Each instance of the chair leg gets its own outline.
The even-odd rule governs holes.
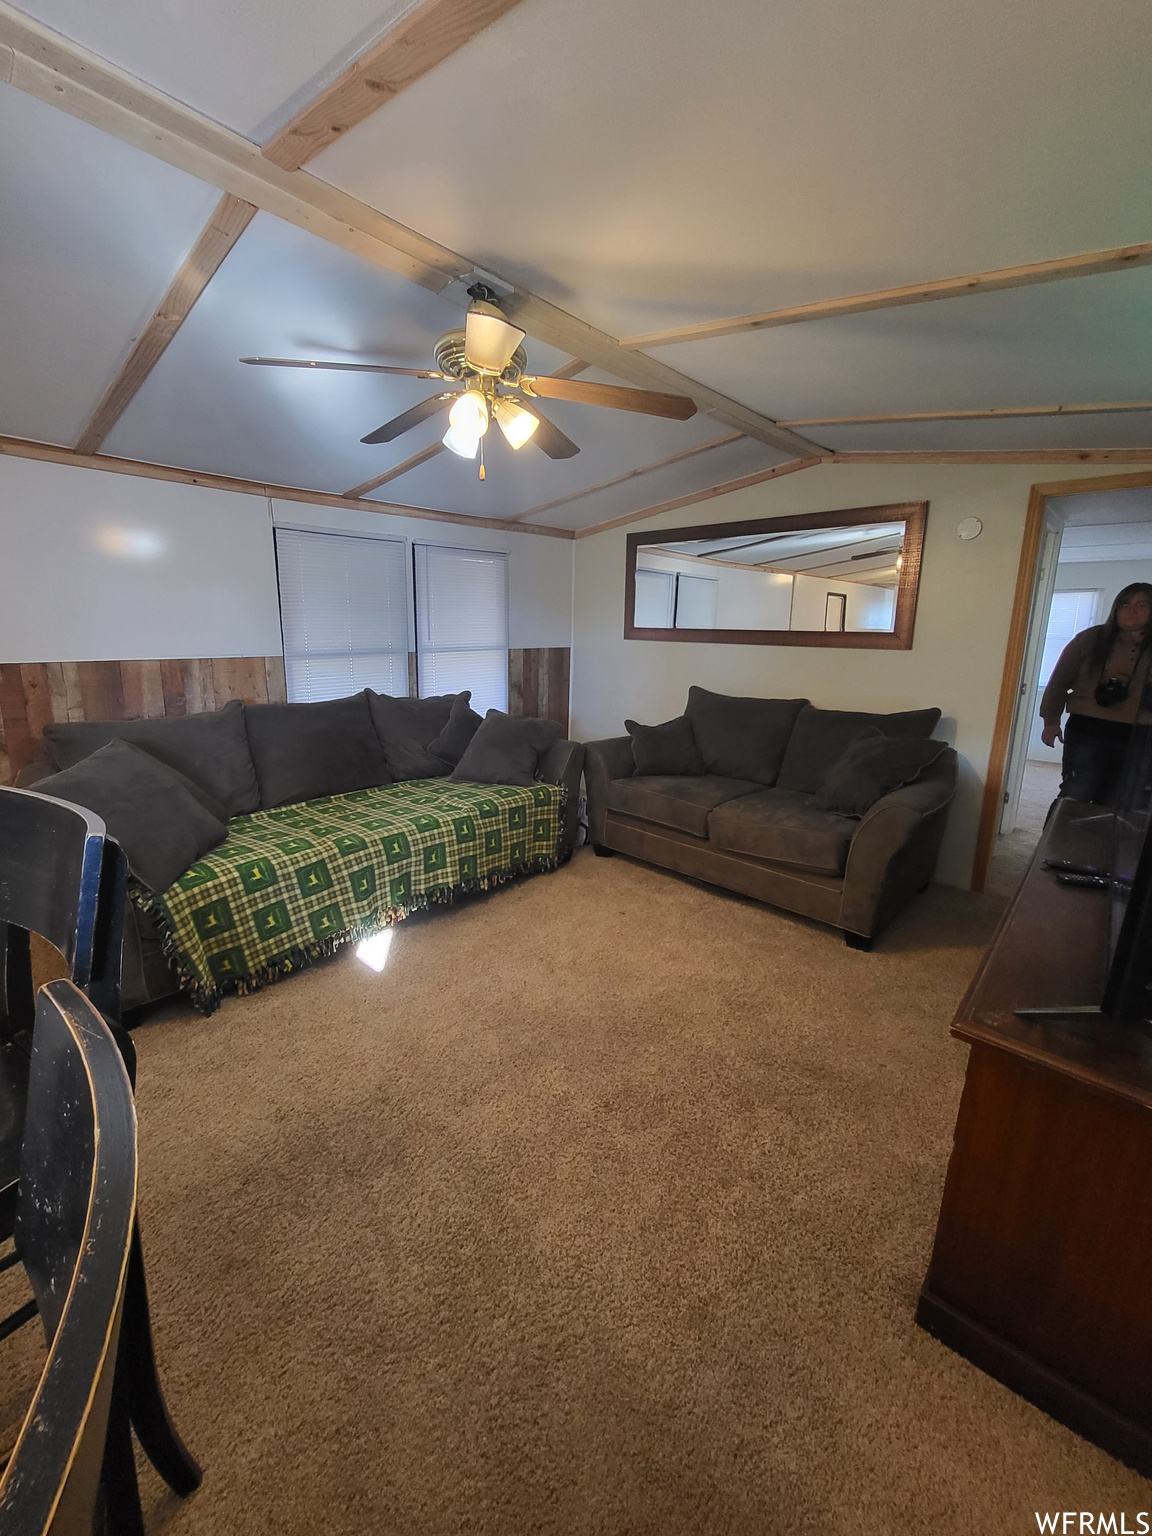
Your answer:
[[[118,1359],[113,1387],[102,1468],[102,1485],[107,1536],[145,1536],[128,1406],[127,1375],[122,1354]]]
[[[201,1485],[202,1471],[183,1444],[170,1419],[159,1380],[153,1345],[141,1242],[138,1221],[134,1227],[126,1284],[120,1345],[121,1357],[125,1370],[125,1396],[128,1414],[141,1446],[156,1469],[176,1494],[185,1497]]]

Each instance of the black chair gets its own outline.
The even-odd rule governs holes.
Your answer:
[[[31,791],[0,787],[0,1243],[13,1236],[30,1048],[35,1011],[30,936],[37,933],[62,953],[73,982],[85,991],[113,1029],[134,1082],[135,1054],[129,1035],[119,1028],[122,933],[127,869],[119,845],[106,837],[103,820],[85,810]],[[0,1323],[0,1340],[27,1322],[37,1311],[33,1300]],[[17,1263],[15,1252],[0,1258],[0,1271]]]
[[[69,981],[56,981],[40,990],[28,1087],[27,1131],[23,1148],[16,1230],[22,1260],[36,1295],[48,1345],[47,1360],[0,1486],[0,1536],[90,1536],[100,1507],[102,1518],[112,1513],[101,1491],[120,1355],[121,1325],[135,1226],[137,1157],[135,1109],[124,1061],[108,1028],[86,997]]]

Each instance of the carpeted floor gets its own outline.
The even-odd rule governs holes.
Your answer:
[[[1152,1487],[935,1343],[911,1319],[931,1244],[967,1052],[947,1028],[1001,904],[933,886],[867,955],[848,950],[833,931],[620,859],[597,860],[585,849],[561,872],[401,925],[381,976],[348,953],[205,1019],[174,1003],[137,1030],[143,1225],[162,1368],[177,1424],[206,1468],[203,1489],[183,1506],[146,1480],[150,1530],[186,1536],[387,1532],[387,1536],[771,1536],[775,1533],[1024,1533],[1046,1509],[1148,1510]],[[37,1348],[28,1329],[4,1358],[32,1370]]]

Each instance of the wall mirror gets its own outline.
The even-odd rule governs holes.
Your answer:
[[[628,535],[625,596],[625,638],[854,648],[911,649],[927,505],[926,501],[640,533]]]

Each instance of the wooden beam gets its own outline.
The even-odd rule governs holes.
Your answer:
[[[432,291],[440,292],[454,279],[470,276],[475,264],[303,170],[286,171],[262,155],[260,148],[200,113],[142,83],[0,0],[0,79],[200,179]],[[637,387],[691,396],[701,410],[733,429],[787,453],[820,455],[827,451],[741,404],[649,357],[624,349],[618,341],[524,289],[516,289],[504,304],[510,316],[532,336]]]
[[[444,443],[437,441],[381,474],[343,493],[348,499],[356,499],[427,462],[445,450]]]
[[[818,458],[792,460],[768,470],[733,480],[576,531],[575,538],[580,539],[726,494],[778,477],[817,466],[826,461]]]
[[[828,456],[826,462],[837,464],[986,464],[1083,463],[1152,463],[1152,448],[1079,450],[1063,449],[1035,450],[956,450],[889,452],[855,452],[835,453]]]
[[[285,170],[295,170],[361,122],[515,6],[521,0],[424,0],[268,141],[263,150],[266,157]]]
[[[507,519],[474,516],[449,511],[362,499],[353,500],[341,495],[298,487],[279,485],[100,454],[81,454],[70,448],[0,435],[0,455],[24,458],[233,492],[346,510],[350,508],[375,513],[565,539],[573,539],[572,530],[536,525],[519,525]]]
[[[785,325],[934,301],[1122,270],[1152,264],[1152,241],[1050,260],[788,307],[712,322],[706,322],[623,339],[620,345],[626,349],[648,348],[735,335]]]
[[[128,358],[104,396],[77,443],[77,452],[88,454],[96,452],[167,347],[203,291],[257,211],[252,204],[225,194],[133,347]]]
[[[1109,403],[1031,407],[1008,407],[968,410],[795,419],[778,422],[780,426],[793,427],[921,422],[926,421],[977,420],[1008,418],[1031,418],[1104,414],[1115,414],[1152,411],[1152,400]]]
[[[515,515],[512,520],[518,522],[545,512],[677,462],[681,462],[718,447],[740,440],[742,434],[734,433],[684,450],[607,480],[537,506]]]

